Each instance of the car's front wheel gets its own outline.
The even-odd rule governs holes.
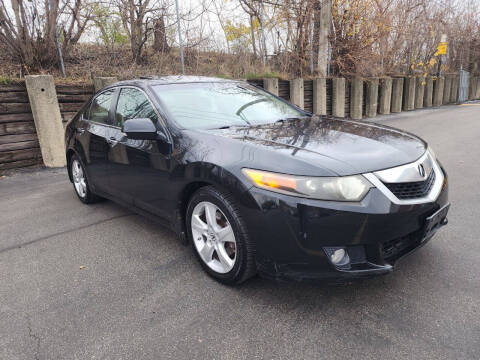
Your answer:
[[[187,209],[187,231],[195,253],[205,271],[219,281],[228,284],[238,284],[248,279],[256,273],[254,254],[254,245],[249,236],[247,229],[238,209],[235,199],[230,194],[220,191],[213,187],[209,186],[200,189],[192,196]]]

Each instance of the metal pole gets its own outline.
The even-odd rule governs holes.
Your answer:
[[[260,5],[260,19],[261,33],[262,51],[262,55],[263,65],[265,68],[266,62],[266,57],[265,38],[264,31],[263,12],[263,0],[261,0]]]
[[[330,42],[328,42],[327,47],[327,76],[330,76],[331,70],[331,47]]]
[[[63,77],[65,78],[66,77],[66,73],[64,63],[63,57],[62,50],[59,43],[58,37],[58,33],[55,25],[55,38],[58,51],[59,55],[61,68]]]
[[[443,59],[444,61],[444,55],[442,54],[439,55],[438,70],[438,76],[440,77],[442,73],[442,68],[441,70]],[[447,35],[442,33],[440,41],[442,43],[447,41]]]
[[[178,0],[175,0],[176,4],[177,25],[178,27],[179,45],[181,62],[182,72],[183,75],[185,73],[184,66],[183,43],[182,45],[181,27],[180,24],[179,9]]]

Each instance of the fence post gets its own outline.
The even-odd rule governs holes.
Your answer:
[[[479,100],[480,98],[480,77],[475,78],[477,79],[476,84],[476,94],[475,99]]]
[[[430,76],[429,75],[426,79],[426,85],[424,93],[424,106],[427,107],[432,107],[433,103],[433,89],[434,81],[432,77]]]
[[[277,96],[279,95],[279,79],[277,78],[264,78],[263,81],[263,88],[273,94]]]
[[[443,95],[443,104],[447,104],[450,103],[451,90],[452,86],[452,78],[450,75],[446,75],[448,76],[445,76],[444,90]]]
[[[379,79],[377,78],[366,79],[366,86],[365,113],[366,117],[374,117],[377,115],[378,101],[378,89]]]
[[[357,77],[351,80],[351,84],[350,97],[350,118],[355,119],[362,119],[362,112],[363,90],[363,79]]]
[[[303,109],[304,109],[304,82],[303,78],[298,78],[290,80],[290,102]]]
[[[415,87],[416,83],[415,82],[416,78],[412,76],[407,76],[409,77],[405,77],[404,81],[403,106],[403,110],[406,111],[413,110],[415,106]]]
[[[118,81],[116,77],[94,77],[93,80],[95,92],[97,92],[110,85]]]
[[[416,79],[415,100],[415,108],[418,109],[423,108],[424,104],[424,95],[425,91],[426,79],[424,76],[418,76]]]
[[[443,99],[444,81],[444,77],[438,77],[436,81],[435,80],[433,95],[433,106],[438,106],[442,105]]]
[[[62,167],[66,165],[64,138],[64,130],[53,77],[50,75],[31,75],[25,77],[25,82],[39,142],[44,164],[48,167]]]
[[[320,115],[327,115],[327,101],[326,82],[326,78],[318,78],[313,80],[313,113]]]
[[[345,118],[345,78],[332,78],[332,115],[336,117]]]
[[[454,75],[452,78],[452,83],[450,95],[450,102],[453,103],[457,103],[458,99],[459,80],[459,76],[458,75]]]
[[[474,77],[472,75],[474,74],[470,74],[469,81],[468,91],[468,95],[467,99],[469,100],[473,100],[475,95],[476,89],[475,82],[476,82]]]
[[[457,103],[462,103],[468,100],[469,92],[469,83],[470,73],[466,71],[460,69],[459,74],[459,87],[458,94]]]
[[[393,113],[397,113],[402,111],[402,104],[403,90],[404,78],[398,77],[397,78],[393,78],[392,85],[392,90],[391,111]]]
[[[472,100],[476,100],[477,99],[477,95],[479,84],[478,77],[473,77],[472,80]]]
[[[379,113],[382,114],[390,114],[391,103],[392,93],[392,78],[388,77],[386,77],[380,80],[380,90],[379,109]]]

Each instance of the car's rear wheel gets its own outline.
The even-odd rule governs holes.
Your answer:
[[[90,188],[88,182],[86,174],[84,167],[79,158],[75,155],[73,155],[70,161],[70,169],[72,177],[73,186],[78,197],[83,203],[87,204],[96,202],[102,199],[93,193]]]
[[[217,280],[227,284],[238,284],[248,279],[256,273],[254,254],[254,245],[250,238],[246,227],[238,209],[236,202],[230,194],[222,192],[213,187],[209,186],[200,189],[192,196],[187,209],[187,231],[195,253],[205,271]]]

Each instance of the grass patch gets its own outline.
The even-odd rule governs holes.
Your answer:
[[[225,74],[217,74],[213,76],[215,77],[225,79],[231,79],[231,77]]]
[[[9,85],[13,83],[14,82],[12,78],[3,76],[0,75],[0,85]]]

